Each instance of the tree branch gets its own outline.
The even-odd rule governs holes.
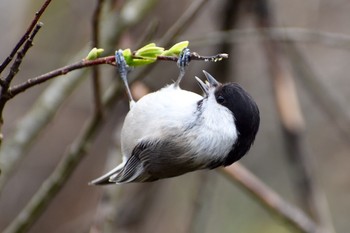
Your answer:
[[[18,72],[23,59],[26,54],[33,44],[32,43],[35,36],[42,26],[43,24],[41,23],[37,23],[30,36],[26,41],[22,49],[17,54],[16,60],[15,61],[12,66],[11,65],[10,71],[6,78],[1,82],[2,84],[0,98],[0,129],[3,123],[3,115],[2,117],[3,109],[4,107],[9,98],[9,88],[10,84],[14,77]]]
[[[65,66],[42,75],[29,79],[26,81],[20,84],[14,86],[9,89],[8,99],[12,98],[18,94],[34,86],[42,83],[58,76],[64,75],[72,71],[86,67],[88,67],[103,64],[112,64],[114,61],[114,56],[108,56],[110,57],[97,58],[99,59],[91,60],[82,60],[73,64]]]
[[[25,42],[29,37],[35,26],[38,22],[41,16],[44,12],[49,4],[50,4],[51,0],[46,0],[39,10],[39,11],[35,13],[35,16],[31,23],[27,29],[25,33],[16,45],[10,54],[4,61],[0,66],[0,75],[2,72],[12,60],[16,53],[19,49]]]
[[[231,181],[233,181],[250,194],[264,206],[264,207],[275,215],[279,216],[280,218],[290,224],[290,225],[304,233],[324,233],[313,220],[310,219],[307,215],[297,208],[293,206],[284,200],[276,193],[262,182],[239,163],[235,163],[234,165],[228,167],[222,168],[219,171],[224,175]]]
[[[16,60],[15,61],[11,67],[9,74],[6,76],[5,81],[5,86],[2,87],[6,90],[9,86],[13,78],[17,73],[19,70],[19,66],[20,66],[22,62],[24,57],[28,51],[33,45],[33,43],[32,43],[34,38],[43,25],[43,23],[39,22],[35,27],[32,32],[30,36],[26,41],[22,49],[17,54]],[[2,92],[2,96],[4,93],[5,92]]]
[[[94,60],[83,60],[73,64],[65,66],[34,78],[29,79],[26,81],[10,88],[8,95],[8,99],[12,98],[18,94],[34,86],[42,83],[58,76],[64,75],[72,71],[83,68],[97,65],[106,64],[114,65],[115,60],[115,56],[108,56],[106,57],[98,58]],[[191,60],[200,61],[204,61],[206,62],[211,61],[215,62],[221,59],[227,59],[229,55],[222,53],[224,54],[219,54],[212,56],[202,56],[194,52],[191,55]],[[157,59],[159,61],[168,61],[177,62],[178,57],[174,56],[158,56]]]

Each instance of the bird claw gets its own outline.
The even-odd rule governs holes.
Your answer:
[[[126,78],[127,76],[129,67],[126,62],[121,49],[119,49],[119,50],[115,52],[115,60],[117,65],[118,71],[122,79]]]
[[[185,68],[189,65],[191,58],[191,53],[189,48],[184,48],[180,54],[177,63],[178,68],[179,66],[180,72],[179,76],[175,84],[175,86],[179,86],[180,83],[182,79],[185,74]]]
[[[180,54],[178,59],[177,64],[180,69],[184,69],[185,67],[189,65],[191,58],[191,53],[189,48],[184,48]]]
[[[123,82],[126,89],[127,94],[130,102],[130,107],[134,101],[128,84],[127,76],[130,69],[126,62],[121,49],[119,49],[119,50],[115,52],[115,59],[117,66],[118,71],[121,78]]]

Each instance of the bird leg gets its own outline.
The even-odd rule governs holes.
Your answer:
[[[189,65],[191,58],[191,54],[190,49],[186,48],[184,49],[183,49],[179,56],[177,63],[178,68],[179,66],[180,72],[177,81],[175,82],[175,86],[178,87],[181,81],[185,74],[185,68]]]
[[[122,50],[119,50],[115,52],[115,59],[117,66],[118,72],[123,82],[126,89],[127,94],[129,99],[130,105],[131,106],[134,102],[129,86],[127,77],[129,70],[130,70],[128,65],[127,65],[124,57],[122,53]]]

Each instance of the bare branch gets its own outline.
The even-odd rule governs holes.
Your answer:
[[[17,73],[24,57],[33,44],[32,43],[35,36],[42,26],[42,23],[38,23],[32,32],[29,38],[25,43],[22,49],[17,54],[16,60],[15,61],[11,67],[10,71],[6,78],[1,82],[1,88],[2,88],[0,96],[0,129],[3,123],[3,115],[2,117],[3,109],[4,107],[9,98],[9,87],[12,80]]]
[[[13,97],[22,92],[23,92],[29,88],[42,83],[51,79],[58,76],[64,75],[72,71],[86,67],[88,67],[103,64],[112,64],[114,61],[114,56],[108,56],[110,57],[97,58],[99,59],[91,60],[83,60],[73,64],[65,66],[61,68],[54,70],[42,75],[29,79],[26,81],[22,83],[12,87],[9,89],[8,98],[9,99],[13,98]]]
[[[32,32],[30,36],[26,41],[22,49],[17,54],[16,60],[15,61],[11,67],[11,68],[9,73],[5,79],[5,86],[2,87],[6,90],[10,84],[13,78],[17,73],[19,70],[19,66],[20,66],[22,62],[24,57],[28,51],[33,45],[33,40],[38,31],[40,30],[43,25],[40,21],[35,27]]]
[[[310,219],[307,215],[297,208],[293,206],[284,200],[276,193],[262,182],[245,168],[245,167],[238,163],[235,163],[234,165],[220,169],[220,172],[232,181],[238,184],[242,189],[246,191],[250,194],[257,200],[267,209],[274,214],[278,216],[283,220],[289,223],[290,225],[304,233],[324,233],[313,220]]]
[[[52,71],[34,78],[29,79],[26,81],[10,88],[8,95],[8,99],[12,98],[18,94],[34,86],[42,83],[58,76],[64,75],[72,71],[83,68],[97,65],[106,64],[114,65],[115,60],[115,56],[108,56],[106,57],[98,58],[94,60],[83,60],[79,62],[69,65],[63,67]],[[196,53],[191,53],[191,60],[202,61],[206,61],[204,62],[210,61],[214,62],[219,60],[228,58],[228,54],[219,54],[212,56],[202,56]],[[158,56],[157,59],[159,61],[169,61],[176,62],[179,58],[176,56]]]
[[[2,72],[12,60],[16,53],[19,49],[25,42],[29,37],[35,26],[38,22],[41,16],[44,12],[49,4],[50,4],[51,0],[46,0],[39,10],[39,11],[35,13],[35,16],[31,23],[27,29],[25,33],[16,45],[10,54],[0,66],[0,75]]]
[[[229,55],[225,53],[222,53],[211,56],[202,56],[195,52],[192,52],[190,58],[192,60],[210,62],[215,62],[223,59],[227,59]],[[178,58],[177,56],[157,56],[157,60],[162,61],[172,61],[177,62]]]

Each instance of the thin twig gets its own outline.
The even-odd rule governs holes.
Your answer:
[[[15,61],[11,67],[9,73],[3,81],[2,86],[2,88],[0,96],[0,129],[3,123],[3,110],[6,103],[8,99],[9,93],[9,87],[12,80],[17,73],[18,73],[19,69],[24,57],[33,44],[32,43],[35,36],[42,26],[43,24],[41,23],[37,23],[30,36],[26,41],[23,47],[17,54]]]
[[[43,25],[43,23],[39,22],[35,27],[32,32],[30,36],[26,41],[23,47],[17,54],[15,61],[11,67],[9,74],[6,76],[5,81],[6,85],[5,85],[4,89],[8,88],[8,87],[12,80],[19,70],[19,66],[20,66],[22,62],[24,57],[29,50],[33,45],[33,42],[34,38]]]
[[[98,66],[93,66],[92,69],[92,84],[94,100],[95,110],[98,113],[102,115],[102,111],[101,94],[100,70]],[[102,8],[104,1],[105,0],[97,0],[97,4],[94,11],[92,19],[92,48],[98,48],[100,43],[99,44],[100,30],[100,17]]]
[[[73,64],[65,66],[61,68],[54,70],[42,75],[29,79],[26,81],[20,84],[14,86],[9,89],[9,94],[8,99],[12,98],[18,94],[34,86],[49,80],[58,76],[64,75],[72,71],[86,67],[88,67],[103,64],[112,64],[114,61],[114,56],[109,56],[107,57],[100,58],[93,60],[82,60]]]
[[[35,16],[31,23],[27,29],[25,33],[16,45],[10,54],[4,61],[0,66],[0,75],[2,72],[12,60],[16,53],[23,44],[29,37],[29,36],[34,28],[37,24],[41,16],[44,12],[49,4],[50,4],[51,0],[46,0],[39,10],[39,11],[35,13]]]
[[[262,182],[250,172],[243,166],[239,163],[235,163],[234,165],[220,169],[219,171],[228,178],[232,181],[239,185],[242,189],[246,191],[253,196],[255,200],[257,200],[268,210],[290,224],[290,225],[304,233],[320,233],[322,232],[318,225],[300,210],[293,206],[283,199],[276,193]]]
[[[229,55],[225,53],[222,53],[211,56],[202,56],[195,52],[192,52],[190,56],[190,58],[193,62],[194,60],[198,61],[213,62],[219,61],[223,59],[227,59]],[[172,61],[177,62],[178,58],[177,56],[157,56],[157,60],[162,61]]]
[[[22,92],[34,86],[49,80],[58,76],[64,75],[72,71],[83,68],[97,65],[106,64],[114,65],[115,60],[115,56],[108,56],[106,57],[98,58],[94,60],[83,60],[73,64],[65,66],[47,73],[30,79],[20,84],[14,86],[10,88],[7,98],[10,99]],[[202,56],[198,54],[193,52],[191,55],[191,60],[204,61],[212,61],[214,62],[219,60],[228,58],[228,54],[219,54],[212,56]],[[169,61],[176,62],[179,58],[175,56],[158,56],[156,60],[163,61]]]

